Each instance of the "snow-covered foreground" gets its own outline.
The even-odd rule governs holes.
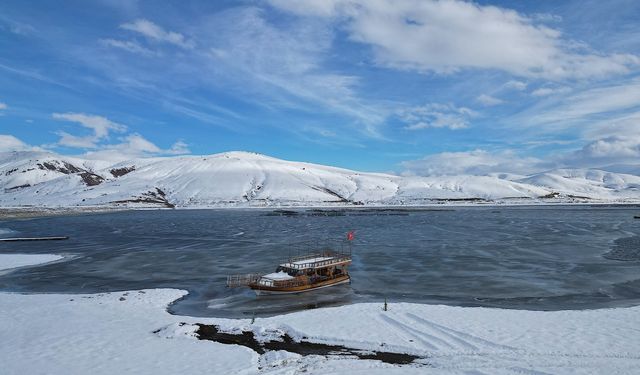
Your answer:
[[[302,372],[314,374],[340,373],[365,374],[480,373],[489,374],[512,373],[542,374],[585,373],[629,374],[640,368],[640,307],[584,311],[541,312],[390,303],[388,311],[382,311],[382,304],[360,304],[306,311],[254,321],[176,316],[166,313],[167,305],[186,293],[180,290],[156,289],[89,295],[29,295],[0,293],[0,360],[3,374],[112,374],[125,373],[148,374],[292,374]],[[230,332],[252,330],[258,338],[271,339],[285,332],[297,339],[343,345],[354,348],[412,353],[424,358],[411,365],[392,365],[373,360],[361,360],[343,357],[301,356],[280,351],[259,355],[246,347],[199,340],[194,335],[196,327],[193,323],[215,324]]]
[[[503,203],[518,204],[572,202],[599,203],[625,203],[640,202],[640,176],[590,169],[558,169],[528,176],[506,174],[423,177],[360,172],[309,163],[287,161],[248,152],[231,152],[205,156],[189,156],[135,159],[113,165],[106,161],[86,160],[42,152],[0,153],[0,187],[4,192],[0,197],[0,207],[231,207],[387,205],[391,206],[463,203]]]
[[[631,374],[640,367],[640,307],[597,310],[547,312],[437,306],[404,303],[390,304],[388,311],[383,311],[382,304],[361,304],[313,310],[251,321],[245,320],[188,317],[171,315],[165,310],[170,303],[185,295],[185,291],[170,289],[145,290],[84,295],[0,293],[0,360],[3,374],[106,374],[125,373],[148,374],[293,374],[303,372],[313,374],[339,373],[362,374],[483,373],[489,374],[512,373],[544,374],[581,373]],[[413,354],[421,358],[408,365],[393,365],[374,360],[365,360],[342,356],[299,355],[282,351],[269,351],[261,355],[246,347],[201,340],[196,337],[197,323],[215,325],[225,332],[236,333],[251,331],[259,341],[276,340],[286,333],[296,340],[344,346],[368,352],[379,351]],[[0,254],[0,270],[59,260],[58,255]]]
[[[0,254],[0,271],[16,268],[46,263],[62,259],[63,256],[51,254]]]

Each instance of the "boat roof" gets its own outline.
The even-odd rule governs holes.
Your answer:
[[[286,273],[287,272],[276,272],[268,274],[262,276],[262,278],[265,278],[273,280],[290,280],[295,278]]]
[[[346,264],[351,262],[351,256],[347,254],[311,254],[306,256],[291,258],[286,262],[279,265],[283,267],[295,269],[308,269],[323,268]]]

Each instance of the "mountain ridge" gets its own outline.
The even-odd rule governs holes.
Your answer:
[[[256,153],[236,151],[200,156],[195,155],[133,159],[115,163],[38,151],[0,153],[0,207],[71,207],[84,206],[145,207],[266,207],[343,206],[411,206],[463,203],[503,204],[512,203],[640,203],[640,176],[594,169],[558,169],[525,176],[501,173],[482,176],[468,175],[422,177],[362,172],[336,167],[296,161],[287,161]]]

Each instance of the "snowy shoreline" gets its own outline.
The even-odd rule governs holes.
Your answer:
[[[381,304],[368,303],[304,311],[268,318],[257,318],[253,324],[249,319],[202,318],[170,315],[165,308],[173,301],[185,295],[186,291],[171,289],[146,290],[93,294],[29,294],[0,293],[0,321],[11,323],[0,330],[0,341],[10,344],[0,354],[6,374],[133,373],[157,374],[183,372],[195,374],[200,373],[278,374],[305,371],[309,373],[365,373],[370,374],[485,371],[492,373],[542,372],[547,373],[632,373],[640,364],[640,322],[637,318],[640,307],[578,311],[543,312],[397,303],[389,304],[389,311],[383,311]],[[422,358],[407,365],[394,365],[375,360],[363,360],[350,356],[300,355],[282,351],[269,351],[261,355],[244,346],[197,340],[197,324],[215,325],[230,333],[252,332],[259,340],[277,340],[285,333],[295,340],[352,347],[365,352],[383,349],[388,352],[413,354]]]
[[[0,293],[0,335],[0,342],[8,344],[0,353],[4,373],[11,374],[108,374],[119,373],[170,374],[180,372],[193,374],[230,373],[246,374],[335,373],[397,374],[414,373],[463,373],[479,371],[495,374],[508,373],[599,373],[619,374],[632,373],[640,364],[640,307],[554,312],[400,303],[390,303],[388,311],[384,311],[381,303],[366,303],[309,310],[266,318],[246,319],[207,318],[173,315],[166,311],[169,305],[187,294],[185,290],[167,289],[144,290],[89,294],[38,294]],[[249,332],[259,342],[281,340],[285,334],[295,341],[344,346],[366,353],[379,351],[410,354],[420,358],[409,364],[396,365],[349,355],[301,355],[279,350],[270,350],[260,354],[244,346],[201,340],[197,338],[198,324],[216,326],[223,332],[238,334]],[[10,258],[17,254],[3,254],[0,263],[8,269]],[[51,257],[36,255],[29,264],[50,261]]]

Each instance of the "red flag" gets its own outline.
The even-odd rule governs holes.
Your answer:
[[[347,234],[347,240],[350,241],[354,240],[354,231],[349,231]]]

